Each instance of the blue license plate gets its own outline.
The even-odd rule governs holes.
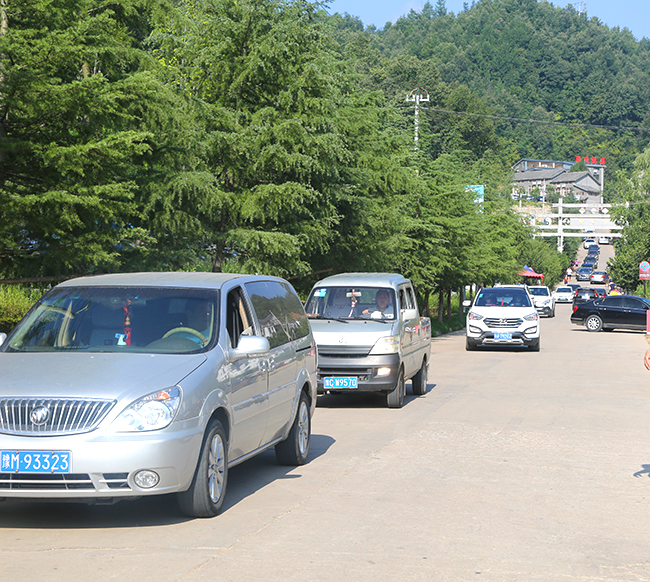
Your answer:
[[[510,332],[502,332],[500,333],[494,333],[494,339],[497,340],[512,340],[512,333]]]
[[[325,377],[324,380],[324,388],[329,389],[354,389],[358,388],[357,377]]]
[[[35,473],[66,474],[71,472],[71,453],[68,451],[56,451],[52,452],[44,451],[14,451],[2,450],[0,453],[0,472],[6,472],[32,474]]]

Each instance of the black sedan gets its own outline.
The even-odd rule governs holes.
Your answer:
[[[645,330],[647,313],[650,308],[650,301],[645,298],[625,295],[614,295],[600,298],[583,303],[574,304],[571,319],[572,323],[585,326],[588,331],[597,332],[603,329],[608,330],[617,329]]]

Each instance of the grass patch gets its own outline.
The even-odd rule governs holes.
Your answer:
[[[432,337],[463,329],[465,328],[466,319],[464,314],[455,313],[450,317],[444,317],[442,323],[435,317],[431,317]]]

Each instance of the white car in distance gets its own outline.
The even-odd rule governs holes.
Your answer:
[[[574,290],[568,286],[558,286],[553,293],[553,297],[556,303],[572,303],[574,294]]]

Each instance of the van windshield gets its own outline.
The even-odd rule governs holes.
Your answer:
[[[395,293],[392,288],[376,287],[349,287],[335,286],[333,287],[318,287],[312,290],[305,308],[307,316],[311,318],[353,319],[367,319],[392,320],[396,318],[396,306]]]
[[[76,351],[107,352],[186,353],[205,350],[216,341],[219,296],[218,291],[170,288],[98,287],[62,287],[53,289],[41,299],[12,333],[3,346],[4,351],[37,352]]]

